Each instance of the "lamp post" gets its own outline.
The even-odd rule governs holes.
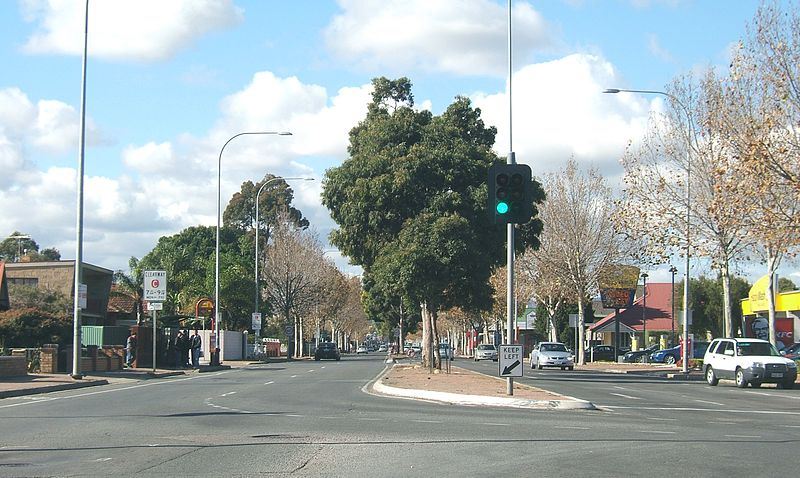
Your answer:
[[[683,301],[684,328],[683,333],[683,343],[688,345],[688,337],[689,323],[691,315],[689,308],[690,260],[690,235],[691,201],[690,188],[691,168],[690,145],[687,150],[686,183],[686,244],[685,267],[685,279]],[[692,117],[687,107],[675,96],[667,92],[654,90],[640,90],[611,88],[603,91],[603,93],[616,94],[621,92],[651,94],[656,94],[665,96],[675,102],[683,111],[686,115],[689,125],[691,135],[693,130],[692,123]],[[682,346],[682,374],[688,374],[688,346]]]
[[[647,279],[649,276],[646,272],[641,274],[643,282],[643,292],[642,296],[643,300],[642,312],[643,332],[643,338],[644,348],[647,348],[648,345],[646,323],[646,313],[647,305],[646,307],[647,289],[646,290],[647,283]]]
[[[214,348],[219,350],[220,340],[220,304],[219,295],[220,283],[219,279],[220,273],[220,239],[221,217],[221,166],[222,156],[225,148],[231,141],[240,136],[247,135],[276,135],[287,136],[292,134],[289,132],[271,132],[245,132],[239,133],[231,137],[225,142],[220,151],[218,159],[217,198],[217,222],[216,233],[215,256],[215,293],[214,314],[215,318],[214,327],[215,337]]]
[[[675,310],[674,297],[674,287],[675,275],[678,270],[674,265],[671,265],[669,271],[671,274],[671,333],[672,347],[675,343],[675,325],[674,314]]]
[[[265,181],[257,191],[255,209],[255,260],[254,264],[255,274],[255,303],[254,312],[259,313],[259,300],[260,296],[259,283],[259,269],[258,265],[259,249],[259,231],[260,227],[259,218],[259,201],[262,190],[269,184],[278,180],[282,180],[286,181],[291,180],[296,180],[313,181],[315,178],[301,177],[290,177],[286,178],[278,176]]]

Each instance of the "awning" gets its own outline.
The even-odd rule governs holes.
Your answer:
[[[606,324],[592,332],[596,333],[615,333],[615,321],[611,320]],[[620,321],[619,325],[619,329],[620,333],[637,333],[639,332],[632,328]]]

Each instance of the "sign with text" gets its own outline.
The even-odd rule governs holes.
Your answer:
[[[254,330],[260,330],[262,327],[262,320],[261,313],[253,313],[252,316],[252,327],[250,327]]]
[[[499,345],[499,377],[522,377],[524,368],[523,347],[522,345]]]
[[[163,303],[161,302],[147,302],[147,310],[152,311],[158,311],[163,310]]]
[[[79,288],[78,299],[79,308],[83,310],[87,308],[87,300],[88,292],[86,284],[79,284]]]
[[[166,288],[167,284],[166,271],[144,271],[144,282],[143,286],[144,294],[143,300],[147,301],[158,302],[162,302],[166,301],[167,295]]]

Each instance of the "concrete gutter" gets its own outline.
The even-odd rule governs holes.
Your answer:
[[[106,385],[110,382],[104,379],[90,379],[88,380],[77,380],[73,382],[51,383],[51,384],[6,390],[0,390],[0,399],[46,393],[75,389],[83,388],[102,385]]]
[[[371,388],[376,394],[401,398],[423,400],[467,406],[504,407],[522,409],[555,410],[598,410],[591,402],[577,399],[557,400],[541,400],[517,399],[510,397],[502,397],[474,395],[401,388],[384,385],[381,380],[389,369],[388,367],[371,383]],[[364,387],[366,392],[370,385],[369,384]]]

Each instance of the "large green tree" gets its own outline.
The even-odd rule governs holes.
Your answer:
[[[487,309],[491,305],[492,291],[488,282],[492,268],[504,261],[506,227],[492,225],[485,209],[487,170],[493,164],[504,162],[492,151],[497,129],[486,126],[467,98],[458,97],[441,116],[414,109],[410,82],[406,77],[395,80],[373,79],[373,94],[366,118],[350,131],[349,157],[341,166],[327,170],[323,188],[323,201],[339,227],[329,238],[355,264],[361,265],[374,281],[385,284],[384,289],[399,291],[403,298],[421,305],[426,361],[433,359],[427,344],[436,342],[436,313],[452,306]],[[518,249],[536,245],[542,222],[534,220],[517,228]],[[535,183],[536,202],[542,202],[543,193],[539,184]]]
[[[41,250],[35,240],[28,235],[15,230],[14,232],[2,241],[0,241],[0,260],[8,262],[18,261],[24,254],[32,262],[57,261],[61,258],[60,252],[54,248],[46,248]]]

